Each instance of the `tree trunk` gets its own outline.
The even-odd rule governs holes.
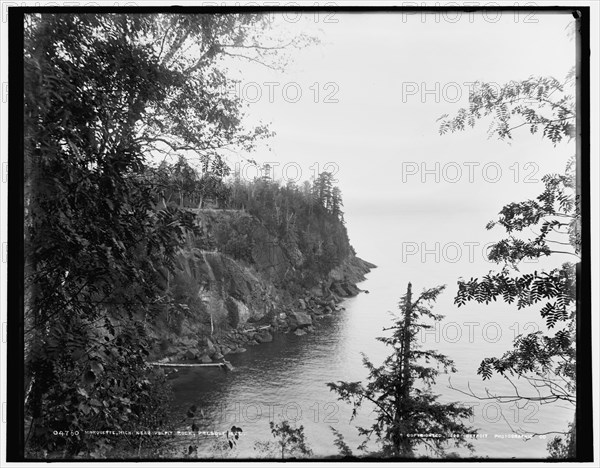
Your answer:
[[[404,322],[402,331],[401,356],[402,360],[400,381],[397,390],[396,427],[398,428],[404,425],[408,417],[406,410],[406,405],[410,398],[410,391],[411,387],[410,376],[410,368],[411,346],[412,337],[410,332],[412,324],[412,285],[409,281],[404,306]],[[396,448],[398,455],[408,457],[413,456],[412,446],[408,437],[398,432],[397,435]]]
[[[567,449],[567,458],[572,459],[577,459],[577,454],[578,456],[577,450],[576,427],[576,417],[574,417],[572,425],[570,429],[570,434],[569,443]]]

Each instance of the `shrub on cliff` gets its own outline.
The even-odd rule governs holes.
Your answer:
[[[217,249],[237,260],[242,260],[252,264],[253,259],[252,254],[253,248],[255,243],[254,238],[256,234],[252,224],[252,220],[247,217],[232,217],[220,220],[217,224],[214,230],[214,236]]]
[[[228,297],[225,302],[226,307],[228,314],[228,319],[229,325],[233,328],[237,328],[238,324],[239,326],[240,318],[239,311],[237,305],[234,300],[230,297]]]

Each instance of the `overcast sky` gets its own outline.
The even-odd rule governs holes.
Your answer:
[[[320,171],[334,168],[343,195],[348,223],[366,213],[383,212],[462,212],[466,218],[475,212],[487,211],[489,218],[506,202],[537,195],[541,184],[525,182],[539,180],[544,173],[564,170],[565,161],[575,150],[574,143],[564,143],[555,148],[538,134],[533,136],[524,128],[516,131],[512,144],[487,138],[488,122],[481,122],[472,130],[453,135],[439,136],[437,119],[444,114],[454,114],[461,107],[467,106],[469,83],[479,80],[502,84],[511,80],[521,80],[533,75],[552,76],[562,81],[575,63],[576,56],[572,17],[568,14],[488,13],[488,16],[464,13],[460,16],[389,14],[310,14],[299,20],[292,15],[276,18],[275,25],[289,29],[300,28],[318,35],[322,43],[293,53],[294,62],[283,74],[251,63],[231,64],[230,71],[243,79],[238,91],[250,104],[249,121],[269,122],[277,135],[268,142],[272,152],[263,147],[253,155],[260,162],[280,162],[274,176],[283,177],[283,164],[296,163],[306,180],[315,172],[317,162]],[[433,172],[423,180],[422,169],[437,169],[440,179],[437,183]],[[293,178],[297,170],[289,165],[288,176]]]
[[[454,113],[468,102],[468,83],[478,80],[500,83],[527,78],[532,75],[553,76],[562,81],[575,61],[575,43],[567,34],[572,18],[566,15],[536,13],[533,17],[505,12],[494,24],[493,14],[464,16],[454,23],[436,15],[368,14],[335,14],[333,18],[308,16],[298,23],[282,23],[290,28],[310,28],[321,37],[322,44],[293,53],[294,63],[282,74],[259,66],[239,65],[243,72],[239,93],[251,103],[249,111],[252,118],[269,122],[277,134],[269,143],[273,154],[259,150],[255,156],[262,161],[297,162],[309,177],[313,163],[333,162],[339,167],[338,178],[348,204],[356,200],[404,198],[405,192],[398,186],[403,163],[427,161],[432,163],[491,160],[501,163],[508,158],[533,160],[531,151],[539,152],[553,147],[543,143],[540,136],[528,137],[526,128],[515,140],[512,147],[486,138],[486,123],[462,135],[439,137],[436,119],[445,113]],[[550,158],[561,159],[556,150],[544,155],[544,160]],[[303,95],[294,103],[299,90]]]

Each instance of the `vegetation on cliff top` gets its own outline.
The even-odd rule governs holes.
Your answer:
[[[271,179],[267,175],[246,181],[238,173],[228,177],[230,171],[218,169],[200,173],[182,157],[175,164],[161,163],[159,167],[147,170],[148,179],[161,188],[155,200],[158,205],[193,208],[201,212],[205,209],[239,210],[252,216],[259,222],[260,226],[245,216],[223,218],[223,224],[215,226],[212,238],[196,237],[195,246],[205,250],[217,250],[230,255],[237,260],[255,264],[252,252],[257,245],[272,249],[274,245],[281,246],[288,262],[299,269],[286,276],[292,282],[310,288],[354,252],[349,242],[342,211],[343,203],[340,189],[335,185],[332,173],[324,172],[311,182],[306,181],[300,186],[291,181],[284,185]]]

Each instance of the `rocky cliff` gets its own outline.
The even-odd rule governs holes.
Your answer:
[[[242,352],[249,346],[272,340],[273,334],[291,332],[301,335],[313,331],[319,316],[339,311],[341,299],[359,294],[360,289],[356,286],[375,265],[358,258],[350,247],[350,254],[325,275],[315,275],[308,264],[306,255],[298,245],[269,231],[256,217],[239,210],[201,210],[196,217],[199,234],[190,238],[187,246],[179,255],[180,270],[176,275],[167,277],[167,286],[184,307],[167,308],[159,314],[151,335],[155,344],[151,356],[151,360],[214,362],[231,353]]]

